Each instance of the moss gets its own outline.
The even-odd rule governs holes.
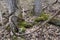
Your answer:
[[[28,23],[25,21],[21,21],[21,23],[20,21],[18,25],[20,28],[23,27],[27,28],[28,26],[28,28],[34,25]]]
[[[35,19],[35,22],[44,21],[48,19],[49,18],[49,14],[48,14],[44,12],[43,11],[39,17]]]
[[[25,27],[21,27],[21,32],[25,32],[26,28]]]
[[[23,27],[28,28],[29,28],[33,26],[33,24],[30,24],[28,23]]]
[[[26,21],[22,21],[18,23],[18,27],[22,29],[19,31],[24,32],[25,32],[26,28],[29,28],[33,26],[34,25],[27,23]]]

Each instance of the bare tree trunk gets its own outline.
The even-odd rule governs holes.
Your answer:
[[[34,3],[34,11],[36,16],[39,16],[41,14],[42,8],[42,2],[41,4],[42,0],[35,0]]]

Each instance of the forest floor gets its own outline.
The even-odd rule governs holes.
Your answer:
[[[39,25],[36,25],[30,28],[26,29],[26,31],[24,32],[29,33],[37,29],[38,28],[40,27],[40,29],[37,31],[33,33],[31,33],[31,34],[24,36],[24,38],[21,39],[21,38],[18,37],[17,39],[13,39],[13,40],[60,40],[60,26],[56,26],[57,25],[49,24],[49,23],[47,23],[45,25],[43,25],[43,27],[42,26],[40,27],[41,23]],[[52,15],[56,13],[56,11],[60,9],[60,0],[58,0],[58,2],[56,2],[56,0],[48,0],[46,1],[44,0],[42,1],[42,5],[44,9],[45,7],[48,7],[44,10],[44,12],[49,13]],[[30,0],[30,1],[29,0],[21,0],[19,1],[21,3],[18,5],[20,7],[19,5],[21,5],[21,8],[24,8],[25,10],[32,10],[33,7],[32,5],[33,5],[33,0]],[[3,40],[7,39],[7,40],[11,40],[9,39],[10,37],[13,38],[11,37],[9,32],[7,32],[7,30],[3,31],[4,30],[4,28],[3,29],[0,27],[0,39]],[[27,18],[24,20],[29,21],[30,23],[31,19],[36,18],[35,16],[32,17],[30,16],[30,18]],[[58,15],[60,17],[60,14]],[[25,15],[25,18],[27,15]],[[29,12],[27,11],[28,14]],[[54,5],[52,5],[54,3]],[[4,36],[4,35],[6,35]],[[5,36],[7,36],[5,37]],[[28,16],[29,16],[29,15]],[[42,30],[43,29],[43,30]],[[2,38],[3,37],[3,38]],[[12,40],[12,39],[11,39]]]

